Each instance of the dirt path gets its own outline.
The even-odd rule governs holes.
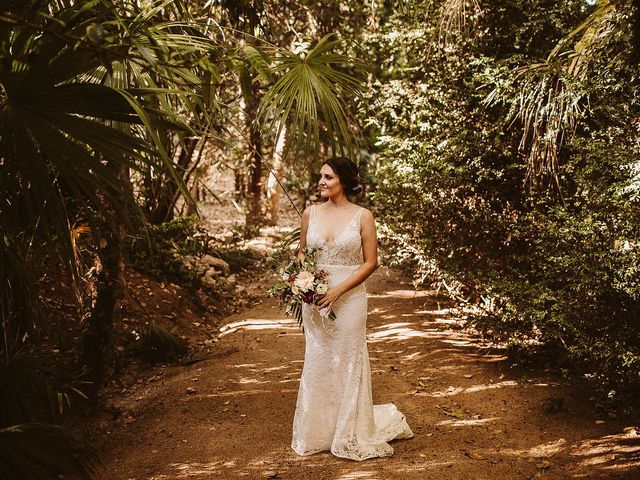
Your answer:
[[[103,479],[333,479],[445,479],[484,480],[603,478],[640,479],[640,435],[626,429],[633,421],[612,419],[595,411],[589,389],[580,379],[569,382],[551,372],[518,370],[499,352],[488,350],[478,338],[463,333],[444,305],[439,305],[433,291],[415,291],[393,271],[381,268],[367,282],[369,297],[368,339],[371,362],[374,403],[395,402],[416,434],[413,439],[393,441],[394,457],[356,462],[337,458],[326,452],[300,458],[290,449],[292,421],[304,351],[304,336],[292,321],[284,320],[276,302],[265,299],[243,314],[228,318],[212,357],[189,367],[170,366],[155,369],[133,389],[123,393],[116,406],[125,413],[116,421],[104,420],[101,425],[105,432]],[[553,411],[553,402],[544,402],[549,397],[564,397],[561,411]]]

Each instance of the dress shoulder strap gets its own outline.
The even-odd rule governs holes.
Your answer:
[[[361,218],[363,213],[365,209],[364,207],[360,207],[359,211],[357,212],[355,216],[356,218],[356,223],[358,227],[359,229],[361,225]]]
[[[317,205],[316,204],[312,204],[311,209],[310,216],[310,220],[315,221],[316,213],[316,209]]]

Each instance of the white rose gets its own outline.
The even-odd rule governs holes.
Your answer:
[[[321,283],[317,286],[316,291],[319,294],[325,294],[328,290],[328,285],[325,283]]]
[[[294,295],[296,295],[300,292],[300,288],[294,283],[291,288]]]
[[[314,275],[307,271],[301,271],[297,276],[293,284],[297,286],[302,290],[309,290],[313,287]]]

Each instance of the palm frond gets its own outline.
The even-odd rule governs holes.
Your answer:
[[[346,106],[346,100],[360,95],[362,86],[359,78],[339,70],[340,66],[347,66],[360,73],[363,67],[361,62],[345,55],[329,53],[340,44],[332,35],[327,35],[320,40],[315,47],[308,51],[298,54],[283,50],[277,52],[272,70],[273,74],[282,74],[261,100],[258,117],[268,129],[277,129],[276,139],[286,124],[290,137],[294,139],[296,155],[302,152],[319,151],[321,125],[329,135],[332,148],[334,152],[353,149],[359,140],[354,119]]]
[[[29,348],[23,347],[6,363],[0,364],[0,427],[6,427],[14,424],[28,422],[54,422],[61,413],[82,398],[86,398],[80,386],[84,383],[55,367],[54,359],[51,354]]]
[[[450,43],[455,35],[466,33],[468,25],[482,12],[479,0],[445,0],[440,7],[439,12],[439,20],[436,32],[435,42],[442,45]]]
[[[29,254],[22,251],[29,242],[22,236],[17,239],[7,233],[1,233],[0,238],[0,333],[2,337],[0,365],[8,363],[14,352],[14,347],[19,341],[33,326],[34,319],[38,317],[38,306],[33,302],[34,294],[32,272],[25,266],[24,257]],[[4,213],[0,206],[0,220],[2,224],[17,223],[17,219],[2,218]]]
[[[519,149],[527,163],[527,180],[530,186],[536,188],[548,187],[551,183],[560,192],[558,155],[563,145],[573,134],[581,117],[587,108],[589,99],[587,93],[580,85],[588,73],[588,68],[595,52],[606,45],[622,25],[619,7],[609,0],[600,0],[594,10],[583,23],[562,39],[550,53],[546,62],[533,64],[518,68],[514,73],[514,82],[518,87],[518,94],[512,102],[512,118],[522,124],[522,133]],[[495,89],[484,99],[485,106],[495,102],[499,96]]]
[[[550,53],[547,59],[548,64],[563,56],[567,57],[564,61],[566,70],[569,75],[580,78],[584,76],[594,50],[600,47],[609,40],[615,24],[616,5],[610,0],[599,0],[593,12],[576,28],[560,40],[556,46]],[[579,36],[578,41],[570,48],[571,43]]]
[[[268,63],[268,60],[265,54],[256,48],[251,45],[246,45],[243,49],[246,58],[252,67],[258,74],[260,79],[268,82],[271,78],[272,73]]]
[[[270,254],[268,258],[269,263],[276,265],[284,265],[290,256],[293,245],[299,245],[301,229],[297,227],[285,236],[276,246]]]
[[[551,179],[559,190],[560,186],[557,174],[559,170],[558,155],[563,144],[575,131],[578,119],[583,112],[584,93],[564,78],[545,71],[540,77],[534,75],[524,80],[520,86],[516,118],[522,123],[523,132],[519,147],[520,152],[526,152],[528,169],[527,176],[531,186],[543,187],[545,180]]]

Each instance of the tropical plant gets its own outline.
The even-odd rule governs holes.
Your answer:
[[[19,8],[0,13],[3,28],[6,63],[0,75],[4,96],[2,122],[2,187],[9,197],[1,212],[5,244],[12,244],[19,232],[25,231],[43,241],[53,232],[70,270],[74,272],[73,237],[69,231],[77,216],[87,216],[97,246],[99,281],[107,282],[102,310],[112,310],[117,300],[115,280],[120,276],[120,243],[117,220],[139,211],[130,178],[138,171],[142,176],[164,172],[173,179],[185,198],[190,199],[181,174],[165,149],[163,138],[170,132],[198,134],[194,126],[207,122],[210,113],[219,109],[210,85],[220,76],[213,62],[227,51],[205,37],[206,29],[195,23],[164,19],[189,14],[183,2],[153,2],[147,8],[131,1],[117,6],[108,2],[77,3],[34,1]],[[316,109],[306,97],[301,107],[296,104],[298,92],[320,89],[311,99],[322,104],[321,111],[331,120],[327,128],[331,133],[336,125],[340,135],[347,139],[346,112],[335,96],[336,88],[355,89],[356,82],[349,76],[332,72],[330,65],[349,58],[332,55],[327,51],[336,44],[325,39],[311,55],[313,62],[303,69],[307,74],[294,78],[288,77],[286,91],[279,82],[273,87],[279,95],[268,95],[270,112],[287,111],[287,116],[295,103],[298,118],[304,117],[307,127],[318,118]],[[110,319],[96,321],[98,337],[108,337]],[[283,72],[295,63],[292,56],[287,54],[288,63],[276,69]],[[319,132],[310,131],[312,144],[317,146]],[[202,120],[189,126],[184,118]],[[295,129],[290,133],[293,138],[304,135]],[[327,87],[327,80],[338,86]],[[187,168],[178,161],[180,171]],[[21,210],[27,215],[14,215]]]
[[[141,333],[141,337],[138,342],[137,349],[138,353],[150,362],[169,361],[176,361],[183,357],[187,352],[187,348],[184,343],[177,337],[175,333],[154,322],[149,322]]]
[[[353,149],[357,144],[358,139],[354,134],[355,121],[349,110],[344,107],[341,99],[360,95],[361,81],[346,73],[341,72],[336,66],[349,65],[363,73],[364,65],[355,59],[343,54],[331,53],[340,42],[331,35],[326,35],[311,50],[294,53],[283,51],[275,59],[274,74],[285,72],[264,97],[261,112],[263,118],[270,113],[271,123],[265,122],[266,128],[277,128],[278,135],[287,124],[289,134],[298,140],[296,144],[296,154],[302,149],[305,153],[318,152],[320,148],[320,129],[323,124],[329,133],[335,132],[336,137],[331,136],[328,141],[333,152],[339,152],[342,148]]]
[[[527,157],[527,179],[530,185],[539,188],[551,184],[560,193],[562,189],[558,176],[559,170],[559,153],[562,146],[570,140],[589,102],[589,91],[584,88],[584,81],[589,72],[589,65],[619,30],[626,16],[621,11],[623,7],[607,0],[599,0],[595,8],[583,22],[559,41],[544,61],[518,67],[511,75],[518,93],[512,100],[513,121],[519,121],[522,126],[522,135],[519,146],[519,152]],[[483,101],[488,107],[495,101],[506,101],[499,93],[505,86],[500,86],[500,90],[494,89]]]
[[[180,1],[47,0],[6,1],[0,9],[0,189],[3,198],[0,204],[0,282],[2,322],[2,361],[9,373],[3,377],[2,391],[24,391],[20,378],[41,378],[35,363],[17,371],[16,354],[31,339],[38,322],[35,279],[45,263],[63,263],[79,287],[90,282],[91,308],[84,340],[85,362],[91,371],[91,398],[95,398],[106,373],[113,348],[112,335],[123,276],[123,236],[126,229],[137,229],[146,222],[144,212],[153,213],[156,218],[164,221],[179,197],[192,204],[186,184],[194,167],[194,151],[215,137],[216,128],[226,120],[223,103],[218,101],[224,68],[233,73],[233,59],[245,56],[243,47],[219,43],[219,30],[193,20],[193,4]],[[69,438],[56,427],[28,425],[30,407],[18,393],[24,419],[16,419],[2,431],[3,441],[13,441],[12,459],[2,456],[0,471],[11,472],[12,478],[40,478],[51,465],[86,476],[88,465],[78,466],[67,448]],[[316,94],[314,100],[324,104],[326,118],[345,118],[342,104]],[[326,40],[320,53],[330,59],[310,66],[314,78],[330,76],[332,63]],[[296,104],[286,95],[278,95],[269,105],[272,114]],[[46,451],[34,438],[36,432],[61,440]],[[307,103],[297,108],[310,123],[318,119],[317,110]],[[333,82],[353,88],[351,77],[335,75]],[[317,148],[319,131],[311,131],[311,141]],[[289,86],[289,95],[296,95],[303,87]],[[32,469],[27,468],[27,458],[33,458]],[[331,133],[336,125],[329,123],[326,128]],[[277,70],[286,76],[287,65]],[[294,130],[291,139],[303,134]],[[346,133],[342,123],[338,135]],[[87,266],[83,256],[92,257]]]
[[[56,424],[65,413],[86,397],[82,391],[85,382],[73,378],[66,372],[56,367],[52,354],[23,346],[8,362],[0,363],[0,461],[0,479],[48,479],[59,474],[74,474],[82,478],[90,478],[97,462],[97,452],[91,444]]]

